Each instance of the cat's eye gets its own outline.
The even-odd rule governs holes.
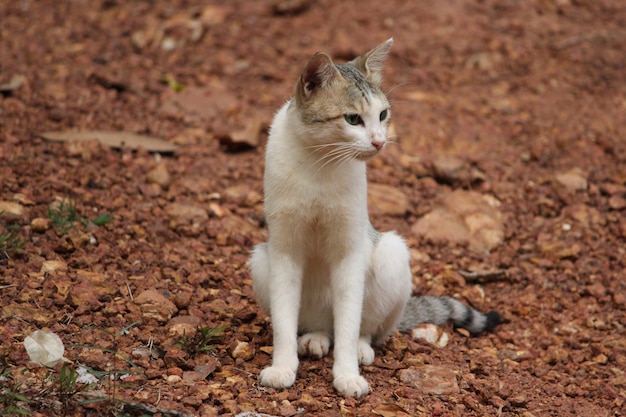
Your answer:
[[[348,124],[353,125],[358,125],[363,124],[363,121],[360,115],[356,114],[344,114],[344,118]]]
[[[388,114],[388,110],[386,109],[384,110],[380,113],[379,119],[380,117],[380,121],[384,121],[387,118]]]

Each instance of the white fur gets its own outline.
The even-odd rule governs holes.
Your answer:
[[[289,387],[294,383],[298,364],[298,353],[319,357],[329,352],[331,340],[334,344],[333,384],[342,395],[360,397],[369,391],[367,381],[359,375],[359,363],[369,365],[374,362],[374,352],[370,344],[380,341],[395,329],[411,292],[411,279],[408,250],[403,240],[393,232],[380,235],[375,246],[369,232],[365,160],[378,153],[371,141],[384,141],[386,129],[377,118],[388,103],[371,96],[368,111],[362,115],[364,126],[345,125],[342,139],[351,155],[350,159],[314,147],[325,134],[303,125],[295,113],[295,104],[289,102],[281,108],[274,119],[267,147],[265,174],[265,208],[269,231],[269,241],[254,248],[250,263],[255,292],[262,307],[271,314],[273,328],[274,346],[272,365],[261,372],[259,381],[264,385],[279,388]],[[298,331],[304,334],[297,340]]]

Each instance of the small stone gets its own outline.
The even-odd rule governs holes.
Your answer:
[[[172,203],[167,205],[164,209],[167,215],[173,218],[180,220],[186,220],[199,219],[204,220],[208,219],[208,215],[206,211],[202,208],[197,206],[187,204],[179,203]]]
[[[456,394],[460,391],[454,371],[448,367],[432,365],[425,365],[423,366],[407,368],[399,371],[399,377],[402,382],[415,388],[424,394],[445,395]]]
[[[13,195],[13,200],[23,205],[24,206],[33,206],[36,204],[34,200],[25,194],[23,193],[17,193]]]
[[[472,191],[457,190],[443,195],[438,202],[438,206],[417,221],[412,228],[412,232],[434,242],[446,242],[450,244],[468,244],[470,250],[477,252],[487,252],[500,245],[504,239],[504,227],[502,221],[502,215],[499,209],[500,202],[492,196],[482,194]]]
[[[587,179],[581,169],[577,168],[574,168],[566,172],[558,174],[555,176],[557,183],[564,187],[567,191],[573,192],[582,191],[588,189],[588,183]]]
[[[70,305],[76,307],[75,314],[83,314],[86,312],[97,310],[101,308],[102,304],[99,299],[99,294],[96,288],[90,282],[84,281],[70,287],[68,301]]]
[[[230,201],[239,205],[243,205],[249,207],[251,207],[255,205],[263,199],[262,195],[244,184],[240,184],[227,188],[224,192],[224,196],[226,200]]]
[[[459,215],[442,208],[436,208],[419,219],[413,226],[411,230],[415,235],[423,236],[428,240],[437,243],[446,243],[457,244],[468,243],[470,236],[469,230]]]
[[[220,144],[232,151],[241,150],[248,148],[256,148],[259,144],[260,134],[263,128],[264,122],[261,116],[257,114],[253,114],[245,118],[245,127],[224,134],[220,134],[219,137]]]
[[[586,289],[587,292],[594,297],[599,299],[605,296],[606,294],[606,288],[602,283],[598,282],[594,282],[593,284],[587,286]]]
[[[609,203],[609,207],[614,210],[623,210],[626,206],[626,199],[620,196],[612,196],[611,198],[610,196],[608,203]]]
[[[242,359],[246,361],[252,359],[255,355],[255,350],[253,346],[247,342],[243,341],[237,341],[233,349],[231,354],[233,358],[238,359]]]
[[[180,376],[176,375],[169,375],[166,377],[166,381],[171,384],[177,383],[183,380],[184,379]]]
[[[159,163],[155,168],[148,172],[146,176],[147,180],[151,183],[157,184],[162,188],[167,188],[171,183],[171,177],[168,171],[167,167],[165,163]]]
[[[275,14],[280,15],[295,15],[300,14],[307,10],[311,6],[312,2],[311,0],[280,0],[275,2],[273,8]]]
[[[209,213],[219,218],[223,217],[225,213],[225,211],[219,204],[215,202],[211,202],[208,207]]]
[[[51,273],[57,271],[66,271],[68,270],[68,266],[66,262],[61,260],[50,260],[48,261],[44,261],[40,270],[41,273]]]
[[[447,184],[453,184],[458,183],[465,184],[469,184],[485,180],[486,177],[484,173],[475,168],[471,167],[465,160],[454,156],[442,156],[432,161],[432,176],[439,182]]]
[[[205,377],[202,373],[194,371],[184,371],[182,376],[182,380],[186,382],[190,382],[191,383],[203,380],[205,379]]]
[[[160,292],[152,289],[153,290],[147,290],[138,295],[133,301],[140,306],[143,317],[148,318],[155,319],[160,322],[165,322],[171,318],[178,311],[177,307]]]
[[[8,220],[12,220],[19,219],[25,217],[26,213],[25,207],[18,203],[4,201],[0,201],[0,217]]]
[[[167,324],[169,336],[174,337],[178,336],[180,337],[185,336],[191,338],[196,334],[198,327],[203,322],[198,316],[184,315],[182,316],[177,316],[172,318]]]
[[[605,194],[612,195],[610,196],[618,195],[623,194],[621,195],[626,195],[626,187],[625,185],[610,183],[605,183],[600,185],[600,190]]]
[[[423,340],[438,347],[445,347],[449,341],[449,337],[446,332],[439,327],[431,323],[424,323],[415,328],[411,330],[411,335],[414,340]]]
[[[52,225],[52,219],[46,218],[36,218],[31,221],[31,228],[34,232],[41,233],[42,233],[50,229]]]

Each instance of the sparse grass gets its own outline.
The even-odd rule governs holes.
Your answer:
[[[6,358],[5,354],[0,354],[0,416],[23,415],[30,415],[30,412],[22,407],[23,404],[27,404],[31,401],[25,396],[19,392],[20,385],[17,383],[13,383],[12,386],[8,383],[12,378]]]
[[[53,225],[59,229],[59,234],[65,234],[74,227],[74,223],[82,219],[78,215],[75,201],[71,199],[63,199],[57,207],[48,207],[47,215],[52,221]]]
[[[47,216],[51,219],[53,224],[58,230],[59,234],[63,235],[70,231],[78,221],[86,227],[90,222],[97,226],[102,226],[108,223],[112,220],[112,215],[109,213],[102,213],[90,221],[84,217],[80,216],[77,209],[76,202],[70,198],[65,198],[55,207],[48,207]]]
[[[165,74],[163,78],[164,80],[167,84],[169,88],[176,92],[180,92],[184,90],[187,86],[177,81],[173,76],[169,74]]]
[[[10,258],[10,254],[15,253],[19,251],[24,247],[26,242],[14,233],[13,230],[18,229],[20,225],[9,225],[4,227],[4,231],[0,235],[0,263],[5,262]]]
[[[181,340],[173,345],[182,349],[192,357],[200,353],[206,353],[215,349],[216,345],[212,343],[216,339],[221,337],[223,332],[227,327],[226,325],[213,328],[209,328],[208,326],[200,327],[193,337],[189,337],[185,334],[181,335]]]

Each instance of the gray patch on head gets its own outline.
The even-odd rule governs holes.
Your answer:
[[[374,95],[383,94],[379,87],[370,81],[367,76],[357,67],[350,63],[344,64],[335,64],[341,75],[353,85],[356,89],[352,90],[354,94],[353,100],[364,99],[369,105],[369,97]]]

